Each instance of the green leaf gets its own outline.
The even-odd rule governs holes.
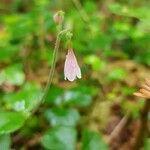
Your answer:
[[[5,60],[10,61],[10,58],[16,54],[17,52],[18,50],[19,52],[20,47],[15,45],[10,45],[9,43],[5,43],[4,45],[4,40],[2,44],[2,41],[0,41],[0,50],[1,48],[0,53],[0,61],[7,61]],[[3,47],[2,45],[3,43]]]
[[[120,81],[125,79],[127,75],[127,71],[125,69],[119,68],[115,68],[113,69],[112,69],[110,73],[108,75],[108,79],[111,80],[120,80]]]
[[[16,64],[11,66],[10,66],[4,69],[0,74],[0,84],[3,84],[1,83],[5,82],[9,83],[13,85],[18,85],[18,86],[22,84],[23,84],[24,80],[25,80],[25,76],[21,66],[20,64]]]
[[[130,96],[131,95],[135,92],[136,92],[136,89],[132,87],[127,87],[126,86],[122,87],[122,90],[121,90],[123,94]]]
[[[100,58],[95,55],[88,55],[90,56],[86,56],[84,60],[86,64],[90,64],[91,65],[93,70],[100,70],[104,68],[105,66],[105,62],[100,59]]]
[[[24,111],[28,112],[33,110],[39,102],[41,99],[42,95],[41,90],[38,84],[32,83],[26,83],[22,88],[21,90],[15,93],[9,93],[4,96],[4,99],[8,106],[12,108],[16,111]]]
[[[146,138],[144,142],[144,150],[149,150],[150,146],[150,138]]]
[[[91,104],[92,100],[92,95],[93,97],[96,93],[97,95],[98,89],[96,89],[96,88],[92,86],[81,85],[78,87],[72,88],[71,90],[65,91],[64,90],[64,89],[58,87],[54,87],[52,86],[49,90],[47,95],[45,99],[45,102],[48,103],[58,105],[65,105],[82,106],[87,106]]]
[[[87,106],[91,104],[92,100],[92,96],[90,94],[84,93],[81,91],[75,90],[72,90],[64,92],[60,97],[59,95],[55,101],[55,104],[59,105],[63,103],[63,104],[68,105],[83,106]]]
[[[61,125],[72,126],[76,126],[79,120],[80,116],[79,112],[77,110],[73,109],[57,108],[55,108],[51,110],[47,110],[46,112],[46,116],[52,126]]]
[[[92,96],[92,97],[98,94],[99,92],[99,88],[96,87],[92,85],[88,85],[84,83],[82,84],[80,84],[80,86],[75,87],[71,90],[75,91],[79,91],[83,93],[83,94],[87,94]]]
[[[85,1],[84,8],[86,12],[90,14],[95,12],[96,10],[96,5],[97,7],[96,3],[95,3],[92,1]]]
[[[58,126],[60,127],[56,127],[46,132],[42,138],[41,142],[42,142],[43,147],[50,150],[75,150],[76,144],[76,142],[77,134],[75,129],[71,127],[65,126]]]
[[[84,130],[83,135],[82,148],[80,149],[85,150],[108,150],[108,147],[107,146],[102,139],[102,138],[98,133],[88,130]]]
[[[149,15],[150,13],[149,8],[146,6],[142,7],[144,6],[138,7],[130,7],[126,5],[122,5],[118,3],[113,3],[113,4],[111,3],[108,7],[108,8],[111,12],[116,14],[119,15],[130,17],[135,17],[141,20],[141,21],[145,20],[149,20],[150,19],[150,15]]]
[[[50,87],[46,96],[45,101],[47,103],[55,103],[55,101],[59,95],[63,94],[64,90],[61,88],[52,86],[51,89]]]
[[[13,40],[25,40],[26,36],[27,36],[31,33],[37,29],[38,25],[38,23],[35,27],[36,22],[35,19],[37,18],[31,18],[33,17],[29,15],[31,14],[25,13],[27,14],[19,14],[5,15],[3,19],[4,23],[5,22],[7,29],[11,35]]]
[[[130,111],[130,113],[134,119],[138,119],[140,116],[140,111],[144,106],[144,102],[145,104],[144,98],[142,101],[142,99],[138,101],[137,101],[135,106],[135,102],[131,101],[124,100],[124,104],[123,102],[122,107],[125,111]]]
[[[21,127],[24,123],[25,119],[25,117],[22,113],[12,112],[0,112],[0,134],[4,134],[11,133],[15,131]]]
[[[11,143],[11,139],[9,134],[5,134],[7,135],[0,135],[0,149],[3,150],[10,150],[11,148],[10,149]]]

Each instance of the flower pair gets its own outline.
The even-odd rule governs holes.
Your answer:
[[[69,81],[73,81],[77,78],[79,78],[80,80],[81,76],[81,71],[76,58],[74,53],[73,49],[68,49],[68,54],[67,52],[64,68],[64,72],[65,80],[68,79]]]

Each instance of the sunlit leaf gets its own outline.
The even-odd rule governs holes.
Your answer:
[[[25,119],[26,119],[24,115],[20,113],[14,112],[0,112],[0,134],[4,134],[11,133],[15,131],[21,127],[24,123]]]
[[[100,70],[104,68],[105,66],[105,62],[100,59],[101,58],[95,55],[90,55],[86,57],[85,58],[84,60],[86,64],[90,64],[92,66],[93,70]]]
[[[127,74],[128,74],[126,70],[121,68],[115,68],[113,69],[112,69],[108,75],[108,79],[111,80],[124,80],[126,78]]]

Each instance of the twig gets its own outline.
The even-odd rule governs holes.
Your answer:
[[[107,140],[108,144],[110,144],[117,136],[118,138],[118,136],[124,127],[127,123],[129,118],[129,114],[128,114],[124,116],[114,129],[111,133],[108,139]]]

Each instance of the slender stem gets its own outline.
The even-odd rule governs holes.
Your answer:
[[[55,47],[53,54],[53,60],[52,61],[53,63],[50,70],[47,83],[45,88],[44,91],[44,95],[41,101],[44,102],[45,98],[47,95],[48,89],[49,89],[52,82],[53,77],[55,69],[57,58],[58,51],[60,43],[60,36],[58,35],[56,40]]]
[[[58,29],[56,41],[55,46],[53,53],[53,57],[52,64],[49,74],[47,83],[44,89],[44,94],[38,103],[36,107],[31,113],[30,115],[34,113],[39,107],[41,104],[42,103],[43,103],[47,95],[49,89],[51,85],[55,69],[57,59],[58,51],[60,43],[61,37],[60,35],[63,35],[59,33],[63,32],[61,31],[65,31],[66,30],[62,30],[62,22],[59,26],[58,24]]]
[[[72,0],[74,4],[78,10],[80,14],[82,19],[84,20],[82,21],[88,22],[89,20],[89,18],[87,14],[82,7],[82,6],[79,0]]]

